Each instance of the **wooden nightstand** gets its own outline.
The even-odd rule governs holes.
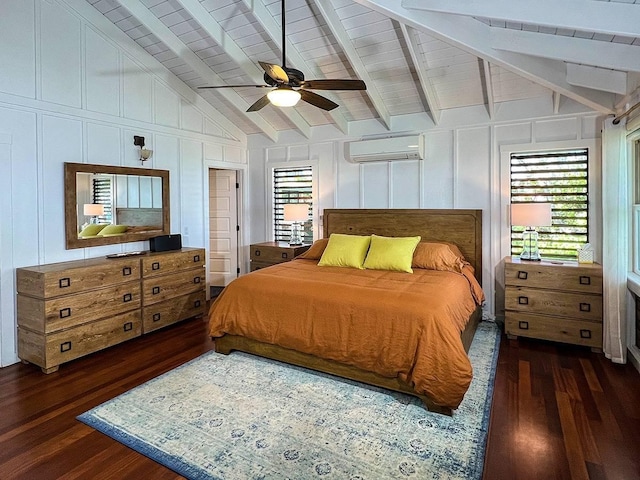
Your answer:
[[[546,260],[537,262],[523,261],[516,257],[505,257],[505,325],[507,335],[511,338],[523,336],[587,346],[599,351],[602,349],[602,314],[603,310],[602,289],[602,267],[598,264],[581,264],[572,261],[554,262]]]
[[[266,242],[264,243],[253,244],[250,246],[251,252],[250,258],[251,260],[251,271],[253,271],[276,264],[290,261],[296,256],[301,254],[310,248],[310,245],[305,245],[291,246],[285,242]]]

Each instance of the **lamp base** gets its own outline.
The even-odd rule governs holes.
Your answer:
[[[541,261],[541,258],[538,246],[538,232],[532,227],[527,227],[523,233],[523,249],[519,257],[521,260],[532,261]]]
[[[302,245],[300,222],[292,222],[291,230],[291,234],[289,242],[289,245],[292,246]]]

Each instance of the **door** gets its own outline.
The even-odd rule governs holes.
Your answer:
[[[216,287],[224,287],[232,280],[238,276],[238,244],[237,181],[237,172],[233,170],[209,169],[209,223],[210,227],[209,262],[209,285]]]

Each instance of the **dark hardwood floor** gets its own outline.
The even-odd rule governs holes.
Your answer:
[[[629,365],[614,365],[601,354],[594,354],[587,349],[527,340],[510,341],[503,337],[500,352],[485,465],[485,479],[640,479],[640,375]],[[169,370],[211,349],[213,345],[207,336],[206,319],[193,319],[63,365],[58,372],[45,376],[35,366],[18,364],[0,370],[0,479],[177,479],[176,474],[74,419],[77,415],[145,381]]]

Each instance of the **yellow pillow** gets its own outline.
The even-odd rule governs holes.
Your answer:
[[[326,266],[349,267],[363,269],[363,265],[371,239],[370,236],[363,236],[339,234],[331,234],[326,247],[317,266]]]
[[[421,239],[421,236],[409,237],[387,237],[372,235],[370,248],[364,263],[364,269],[388,270],[414,273],[411,267],[414,251]]]
[[[98,235],[100,231],[107,227],[107,224],[89,224],[80,232],[78,236],[82,238],[94,237]]]
[[[116,225],[110,224],[112,225],[108,225],[98,233],[98,236],[110,236],[119,235],[124,233],[127,231],[128,227],[127,225]]]

